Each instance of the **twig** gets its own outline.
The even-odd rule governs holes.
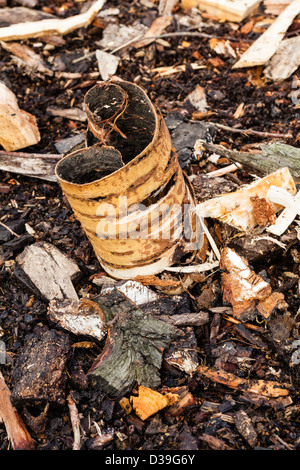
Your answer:
[[[294,446],[287,443],[276,434],[273,434],[274,437],[283,445],[289,450],[295,450],[295,447]]]
[[[74,437],[73,450],[80,450],[81,446],[80,425],[80,423],[78,411],[75,402],[73,398],[72,393],[70,393],[67,398],[70,415]]]
[[[181,31],[180,32],[176,32],[166,33],[158,35],[152,36],[147,37],[147,40],[154,40],[167,38],[171,37],[182,36],[189,36],[203,38],[211,39],[216,37],[217,36],[206,34],[206,33]],[[111,52],[112,55],[125,47],[138,41],[144,38],[144,34],[137,37],[136,37],[124,44],[120,46],[119,46],[112,51]]]
[[[80,72],[63,72],[57,71],[59,72],[55,72],[55,74],[56,78],[61,79],[59,78],[72,79],[80,79],[84,78],[87,80],[91,80],[96,79],[99,77],[100,73],[96,71],[97,72],[93,72],[86,74],[84,74]]]
[[[221,168],[217,170],[209,172],[206,174],[204,175],[208,178],[217,177],[222,176],[229,173],[230,172],[234,172],[238,170],[241,165],[232,164],[222,168]]]
[[[150,36],[145,39],[152,40],[163,39],[171,37],[188,36],[192,37],[196,37],[208,39],[216,38],[217,39],[224,39],[224,37],[198,32],[184,31],[177,32],[172,32],[154,36]],[[110,51],[110,54],[114,54],[120,50],[136,42],[138,42],[144,38],[145,34],[140,34],[132,39]],[[72,63],[76,63],[88,58],[92,57],[97,51],[93,51],[79,58],[73,60]],[[104,52],[109,51],[109,47],[103,49]],[[226,38],[229,40],[236,41],[232,38]]]
[[[0,221],[0,225],[2,226],[12,234],[12,235],[18,237],[16,238],[20,238],[20,235],[16,233],[11,229],[7,225]]]
[[[292,134],[280,134],[267,132],[252,130],[254,129],[238,129],[221,124],[217,123],[212,123],[212,122],[208,124],[210,124],[215,126],[223,130],[224,130],[236,133],[242,133],[248,135],[255,135],[263,137],[282,138],[286,139],[293,138]]]

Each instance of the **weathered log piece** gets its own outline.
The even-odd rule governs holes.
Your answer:
[[[104,296],[95,297],[93,300],[98,303],[105,315],[106,324],[109,328],[108,335],[104,349],[88,372],[88,376],[94,377],[98,382],[100,386],[109,396],[116,397],[122,396],[133,387],[136,382],[140,385],[156,389],[160,384],[159,370],[161,366],[163,350],[167,347],[176,334],[180,334],[180,330],[147,314],[140,309],[124,295],[115,289]]]

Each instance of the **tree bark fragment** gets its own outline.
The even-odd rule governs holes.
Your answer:
[[[26,428],[20,416],[17,411],[13,406],[11,402],[11,394],[6,384],[3,376],[0,371],[0,417],[4,423],[9,440],[11,442],[13,450],[34,450],[35,447],[34,442]]]

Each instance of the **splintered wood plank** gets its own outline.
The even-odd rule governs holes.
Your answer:
[[[275,53],[287,30],[300,11],[300,0],[294,0],[277,18],[271,26],[249,47],[236,64],[232,68],[252,67],[266,64]]]
[[[72,17],[61,19],[45,19],[40,21],[36,21],[13,24],[7,27],[0,28],[0,39],[4,41],[18,40],[22,39],[31,38],[47,35],[56,34],[64,35],[82,27],[89,25],[103,6],[106,0],[96,0],[86,12]]]
[[[182,4],[183,8],[189,8],[198,7],[200,11],[204,11],[217,18],[221,21],[227,21],[240,22],[248,16],[257,8],[260,3],[260,0],[192,0],[182,0]]]

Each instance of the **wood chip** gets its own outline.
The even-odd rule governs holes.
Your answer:
[[[259,313],[268,321],[273,311],[277,308],[282,305],[286,305],[285,300],[284,294],[279,292],[273,292],[270,296],[265,299],[260,301],[257,305],[256,307]]]
[[[34,450],[35,447],[34,442],[26,428],[25,425],[17,411],[13,406],[11,402],[11,394],[6,384],[3,376],[0,371],[0,420],[4,422],[4,423],[8,438],[14,450]]]
[[[102,340],[106,333],[105,320],[104,315],[98,304],[88,299],[81,299],[80,301],[72,300],[65,300],[61,301],[54,299],[49,303],[48,314],[50,319],[64,329],[76,335],[85,336],[90,336],[100,341]]]
[[[34,116],[20,109],[15,94],[2,82],[0,82],[0,144],[8,151],[13,151],[37,144],[40,140],[40,135],[36,119]]]
[[[98,49],[96,52],[96,56],[98,64],[98,67],[101,77],[104,81],[108,80],[111,76],[115,74],[118,68],[119,62],[120,62],[120,58],[114,55],[107,52],[102,51]]]
[[[61,331],[53,329],[46,331],[40,331],[32,337],[28,337],[23,347],[16,358],[12,378],[13,383],[12,396],[13,403],[17,406],[28,404],[36,405],[48,402],[59,405],[64,405],[66,401],[65,395],[68,377],[67,372],[67,362],[69,358],[71,342],[69,336]]]
[[[55,298],[60,300],[67,299],[78,301],[78,297],[75,289],[72,283],[72,279],[76,278],[80,272],[79,268],[75,262],[66,256],[51,244],[44,242],[38,242],[27,247],[17,258],[14,273],[21,280],[28,281],[28,283],[34,286],[43,297],[50,301]]]
[[[200,112],[204,112],[208,109],[208,105],[205,92],[205,88],[200,86],[201,85],[197,85],[195,89],[190,93],[188,95],[186,98],[185,102],[188,101],[194,108]]]
[[[247,261],[244,257],[240,256],[233,250],[227,247],[223,251],[221,257],[220,264],[220,268],[227,271],[222,273],[223,295],[223,302],[229,302],[233,308],[233,316],[242,321],[249,319],[255,315],[255,306],[257,301],[265,299],[271,295],[272,291],[270,285],[250,269]]]
[[[138,397],[132,396],[130,400],[133,408],[137,415],[143,420],[145,420],[149,417],[168,406],[172,405],[178,401],[178,395],[170,393],[163,395],[160,393],[143,386],[139,386],[139,393]]]
[[[258,438],[255,430],[250,419],[245,411],[241,410],[240,410],[234,414],[234,419],[236,427],[238,431],[243,437],[249,445],[252,448],[256,446]]]
[[[293,21],[300,11],[300,0],[294,0],[291,4],[287,6],[285,10],[281,13],[270,27],[253,43],[241,57],[238,62],[232,68],[252,67],[266,64],[268,61],[274,54],[283,38],[285,33]]]
[[[116,288],[122,293],[129,299],[137,305],[140,306],[144,304],[158,300],[159,296],[152,290],[146,286],[137,281],[133,280],[129,280],[125,282],[121,282],[117,284],[103,287],[102,292],[103,295],[109,292],[111,292]]]

